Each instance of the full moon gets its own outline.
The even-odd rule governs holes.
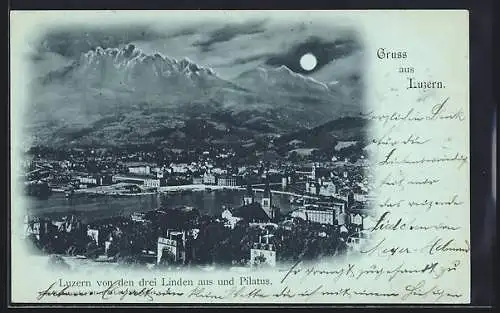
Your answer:
[[[317,59],[316,58],[313,54],[309,53],[303,55],[300,60],[300,64],[303,69],[307,71],[311,71],[312,70],[316,67],[317,63]]]

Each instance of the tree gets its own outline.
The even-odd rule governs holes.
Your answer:
[[[254,260],[254,265],[256,266],[260,266],[264,264],[266,264],[266,258],[262,255],[258,255]]]
[[[67,264],[65,260],[62,257],[58,255],[51,255],[48,261],[48,264],[50,268],[58,270],[68,270],[71,268],[69,264]]]
[[[302,157],[295,151],[294,151],[290,152],[290,153],[288,157],[288,159],[290,162],[294,162],[294,163],[302,161]]]
[[[338,243],[336,251],[336,255],[344,255],[347,251],[348,247],[346,243],[343,239],[340,238],[338,241]]]
[[[160,264],[163,265],[171,265],[177,263],[175,259],[175,258],[174,254],[170,253],[172,252],[166,248],[165,247],[162,251],[162,256],[160,260]]]
[[[99,249],[95,242],[93,241],[91,241],[86,245],[85,250],[85,255],[87,258],[94,259],[98,257],[98,253]]]

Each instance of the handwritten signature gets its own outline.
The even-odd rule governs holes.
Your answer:
[[[155,297],[182,297],[187,299],[192,298],[216,300],[247,299],[255,299],[300,298],[306,300],[314,296],[333,296],[350,298],[353,296],[395,298],[399,298],[403,300],[407,300],[411,298],[426,298],[432,295],[437,301],[443,297],[454,298],[462,297],[462,294],[446,291],[437,285],[432,285],[432,287],[426,287],[426,281],[423,280],[413,285],[408,285],[401,291],[386,291],[374,290],[339,287],[338,289],[329,289],[322,285],[318,285],[312,288],[297,289],[286,285],[280,287],[279,291],[271,291],[261,288],[247,287],[243,286],[239,287],[221,288],[216,292],[214,288],[208,289],[204,287],[196,287],[185,292],[178,291],[174,291],[169,288],[166,290],[160,290],[153,288],[134,289],[129,287],[111,286],[101,291],[77,289],[67,286],[61,289],[57,289],[56,283],[51,284],[47,289],[40,291],[37,299],[40,300],[46,297],[70,297],[101,296],[103,300],[111,300],[114,296],[118,296],[118,300],[123,301],[126,296],[139,297],[145,298],[149,301],[155,300]]]
[[[354,264],[348,264],[337,269],[324,269],[314,266],[306,267],[302,267],[302,262],[299,261],[294,264],[286,271],[281,280],[281,284],[288,280],[297,278],[302,279],[312,276],[319,277],[328,277],[328,280],[338,281],[343,278],[358,280],[362,278],[370,278],[376,280],[382,277],[386,277],[387,281],[391,281],[400,275],[430,275],[431,278],[440,278],[446,273],[456,271],[461,264],[460,260],[455,260],[449,264],[445,264],[435,261],[415,267],[409,267],[404,262],[396,266],[387,267],[378,264],[374,264],[368,267],[365,267]]]

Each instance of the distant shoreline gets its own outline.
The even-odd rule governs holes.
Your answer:
[[[233,190],[237,190],[242,191],[247,189],[242,186],[229,186],[207,185],[196,185],[192,184],[190,185],[169,186],[159,187],[157,191],[153,192],[128,193],[120,192],[111,189],[105,190],[99,190],[95,187],[87,189],[81,189],[75,190],[74,194],[79,195],[83,194],[92,195],[122,196],[139,196],[161,194],[166,194],[172,192],[181,192],[185,191],[196,192],[210,191]],[[318,198],[312,196],[293,193],[276,190],[271,190],[272,193],[276,193],[307,198]],[[66,191],[61,189],[52,189],[52,191],[65,193]],[[258,192],[263,192],[265,189],[254,188],[253,191]]]

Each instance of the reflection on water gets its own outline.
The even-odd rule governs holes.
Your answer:
[[[92,198],[87,196],[76,197],[68,199],[62,194],[57,193],[44,200],[39,199],[32,197],[27,198],[27,213],[34,215],[41,215],[54,217],[67,215],[70,212],[85,219],[90,220],[122,215],[123,216],[128,215],[138,211],[147,211],[161,207],[191,206],[199,209],[202,214],[208,214],[214,216],[220,215],[225,207],[235,207],[241,205],[245,191],[228,190],[226,191],[218,191],[208,192],[204,191],[187,193],[179,193],[157,194],[140,196],[122,197],[101,196]],[[280,207],[282,212],[286,213],[290,211],[291,207],[288,196],[279,194],[273,194],[272,200],[273,204]],[[256,201],[260,201],[262,193],[257,192],[255,197]]]

